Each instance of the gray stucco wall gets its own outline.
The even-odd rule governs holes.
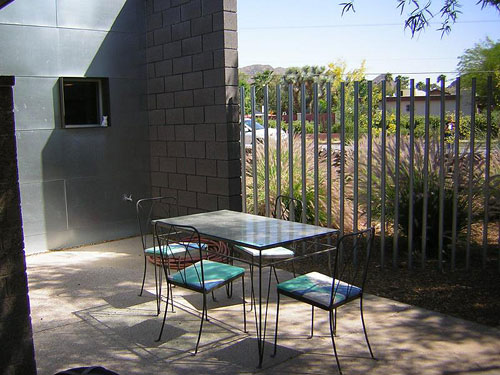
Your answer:
[[[134,206],[122,199],[122,194],[131,194],[135,198],[148,195],[150,180],[146,90],[145,23],[145,0],[17,0],[0,10],[0,75],[12,75],[17,77],[14,96],[20,185],[26,252],[30,253],[127,236],[136,233]],[[60,76],[83,77],[108,77],[110,89],[110,118],[112,126],[108,128],[61,129],[58,81]]]

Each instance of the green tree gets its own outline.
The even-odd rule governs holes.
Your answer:
[[[400,80],[401,84],[401,89],[407,89],[409,88],[410,78],[406,76],[397,75],[396,80]]]
[[[264,87],[269,85],[273,80],[274,76],[274,72],[271,70],[264,70],[263,72],[257,73],[252,77],[253,83],[255,87],[255,92],[256,104],[259,109],[264,105]]]
[[[352,70],[348,70],[345,61],[340,60],[329,64],[326,74],[330,77],[329,81],[333,82],[332,87],[332,102],[333,106],[336,110],[340,110],[340,93],[341,83],[344,82],[346,87],[346,98],[349,100],[353,93],[353,83],[357,81],[364,81],[366,73],[365,61],[363,61],[360,67]]]
[[[421,81],[417,83],[416,86],[417,89],[422,91],[426,91],[427,87],[425,82]],[[440,86],[434,83],[430,83],[430,90],[439,89],[440,89]],[[439,83],[440,79],[438,76],[438,81]]]
[[[301,79],[300,68],[298,67],[291,67],[286,70],[282,78],[283,82],[283,91],[287,93],[287,101],[284,102],[284,109],[288,111],[288,85],[293,84],[293,110],[298,111],[300,107],[300,88],[298,85]]]
[[[426,90],[426,86],[425,82],[421,81],[416,84],[416,88],[419,90],[424,91]]]
[[[387,96],[390,96],[394,95],[396,87],[395,88],[395,84],[393,76],[391,73],[386,73],[384,77],[384,79],[386,82],[386,92]]]
[[[359,82],[359,89],[357,102],[361,116],[359,116],[359,124],[361,133],[367,129],[368,122],[367,113],[371,111],[374,125],[380,120],[380,112],[378,105],[382,98],[381,87],[378,85],[372,85],[372,107],[368,109],[368,82],[366,79],[366,69],[364,60],[359,68],[348,70],[345,62],[341,61],[328,64],[327,74],[331,77],[332,87],[332,108],[337,119],[341,119],[341,105],[340,101],[341,85],[343,82],[345,86],[345,118],[346,136],[349,140],[353,137],[354,125],[354,109],[355,103],[354,94],[355,82]],[[340,131],[340,121],[333,125],[333,129],[336,133]]]
[[[330,79],[330,78],[325,67],[321,66],[306,66],[300,67],[294,67],[287,69],[282,79],[284,90],[287,90],[289,84],[293,84],[294,110],[299,112],[301,111],[300,92],[302,84],[304,84],[306,92],[306,106],[310,112],[312,112],[314,84],[318,83],[318,96],[320,100],[323,97],[325,92],[324,88],[326,84]],[[288,106],[286,103],[286,109]]]
[[[276,103],[276,92],[277,88],[282,82],[282,76],[278,74],[274,73],[272,78],[268,85],[269,95],[268,93],[269,99],[269,109],[270,113],[273,113],[277,107]],[[282,89],[281,93],[281,97],[284,98],[284,94]]]
[[[249,114],[251,110],[250,95],[250,84],[249,80],[250,80],[249,76],[243,72],[239,71],[238,76],[238,82],[239,80],[238,86],[244,88],[245,96],[244,103],[245,113]]]
[[[273,71],[268,70],[261,73],[257,73],[253,78],[256,89],[256,103],[259,108],[262,108],[264,105],[264,89],[266,85],[268,89],[268,97],[269,113],[271,114],[275,112],[276,106],[276,88],[281,82],[282,76],[277,74]]]
[[[487,84],[488,76],[493,76],[493,103],[499,104],[500,100],[500,41],[494,42],[488,38],[485,41],[478,43],[472,48],[465,50],[464,54],[459,57],[458,69],[462,77],[461,80],[463,87],[471,87],[472,83],[472,78],[476,78],[476,83],[478,99],[478,104],[483,107],[487,104],[488,89]]]
[[[452,26],[457,20],[459,16],[462,12],[460,11],[461,5],[459,0],[446,0],[434,1],[434,8],[431,0],[396,0],[397,6],[400,10],[401,14],[405,13],[406,19],[404,23],[404,27],[410,29],[412,36],[428,27],[431,19],[437,16],[441,19],[441,25],[438,29],[443,35],[450,32]],[[483,9],[492,7],[500,12],[500,0],[479,0],[475,2]],[[342,14],[351,11],[355,12],[354,5],[355,0],[349,0],[340,4],[342,7]],[[439,5],[436,7],[436,2]]]

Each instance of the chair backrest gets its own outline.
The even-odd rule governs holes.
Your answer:
[[[154,231],[155,233],[155,248],[162,249],[159,253],[163,264],[165,268],[165,272],[167,275],[168,261],[168,250],[170,246],[183,246],[185,251],[180,257],[179,261],[185,264],[193,264],[201,259],[200,266],[194,268],[189,272],[195,272],[199,283],[204,288],[205,284],[203,269],[203,258],[206,258],[207,246],[202,242],[201,237],[197,229],[191,226],[177,225],[170,225],[156,223]],[[186,268],[183,268],[178,271],[182,279],[186,281]]]
[[[303,202],[299,199],[298,199],[284,195],[280,195],[276,197],[274,209],[273,214],[274,217],[279,219],[293,221],[301,221],[303,209]]]
[[[364,289],[367,275],[371,252],[375,231],[374,226],[364,230],[344,235],[338,239],[333,274],[333,280],[331,300],[332,304],[334,303],[336,294],[339,293],[349,295],[352,286]],[[341,280],[344,284],[340,284],[334,280]],[[345,284],[350,285],[346,288]]]
[[[138,200],[136,204],[136,213],[143,249],[154,246],[152,235],[153,231],[152,220],[157,219],[177,216],[178,213],[176,200],[174,197],[164,196],[160,196],[158,197],[146,198]]]

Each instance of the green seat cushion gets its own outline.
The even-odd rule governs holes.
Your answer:
[[[172,243],[167,246],[165,245],[161,246],[161,250],[164,257],[178,257],[182,256],[186,253],[187,249],[192,250],[199,250],[199,245],[195,243],[185,244],[176,243]],[[151,256],[160,256],[160,247],[156,246],[157,247],[150,247],[144,250],[145,254]],[[201,244],[202,251],[206,249],[206,244]]]
[[[290,258],[294,256],[294,252],[288,248],[282,247],[276,247],[260,251],[260,250],[250,248],[241,246],[236,246],[236,248],[252,256],[253,257],[257,257],[261,256],[262,258],[271,259],[285,259]]]
[[[348,300],[354,299],[361,294],[363,289],[336,279],[334,284],[332,278],[326,275],[316,272],[312,272],[278,284],[278,290],[291,297],[298,297],[298,299],[328,308],[334,307],[342,304]],[[331,305],[332,284],[335,285],[335,295],[333,304]]]
[[[168,276],[169,281],[181,286],[184,285],[192,289],[202,291],[203,289],[201,274],[201,264],[203,261],[203,270],[205,285],[205,292],[215,289],[244,274],[244,268],[231,265],[207,260],[202,260],[174,274]]]

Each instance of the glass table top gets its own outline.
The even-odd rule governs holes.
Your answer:
[[[337,233],[338,229],[326,228],[312,225],[293,222],[228,210],[215,211],[156,220],[158,224],[186,225],[195,227],[199,232],[202,235],[240,245],[262,250],[277,246],[281,246],[299,240],[309,239],[327,235]]]

